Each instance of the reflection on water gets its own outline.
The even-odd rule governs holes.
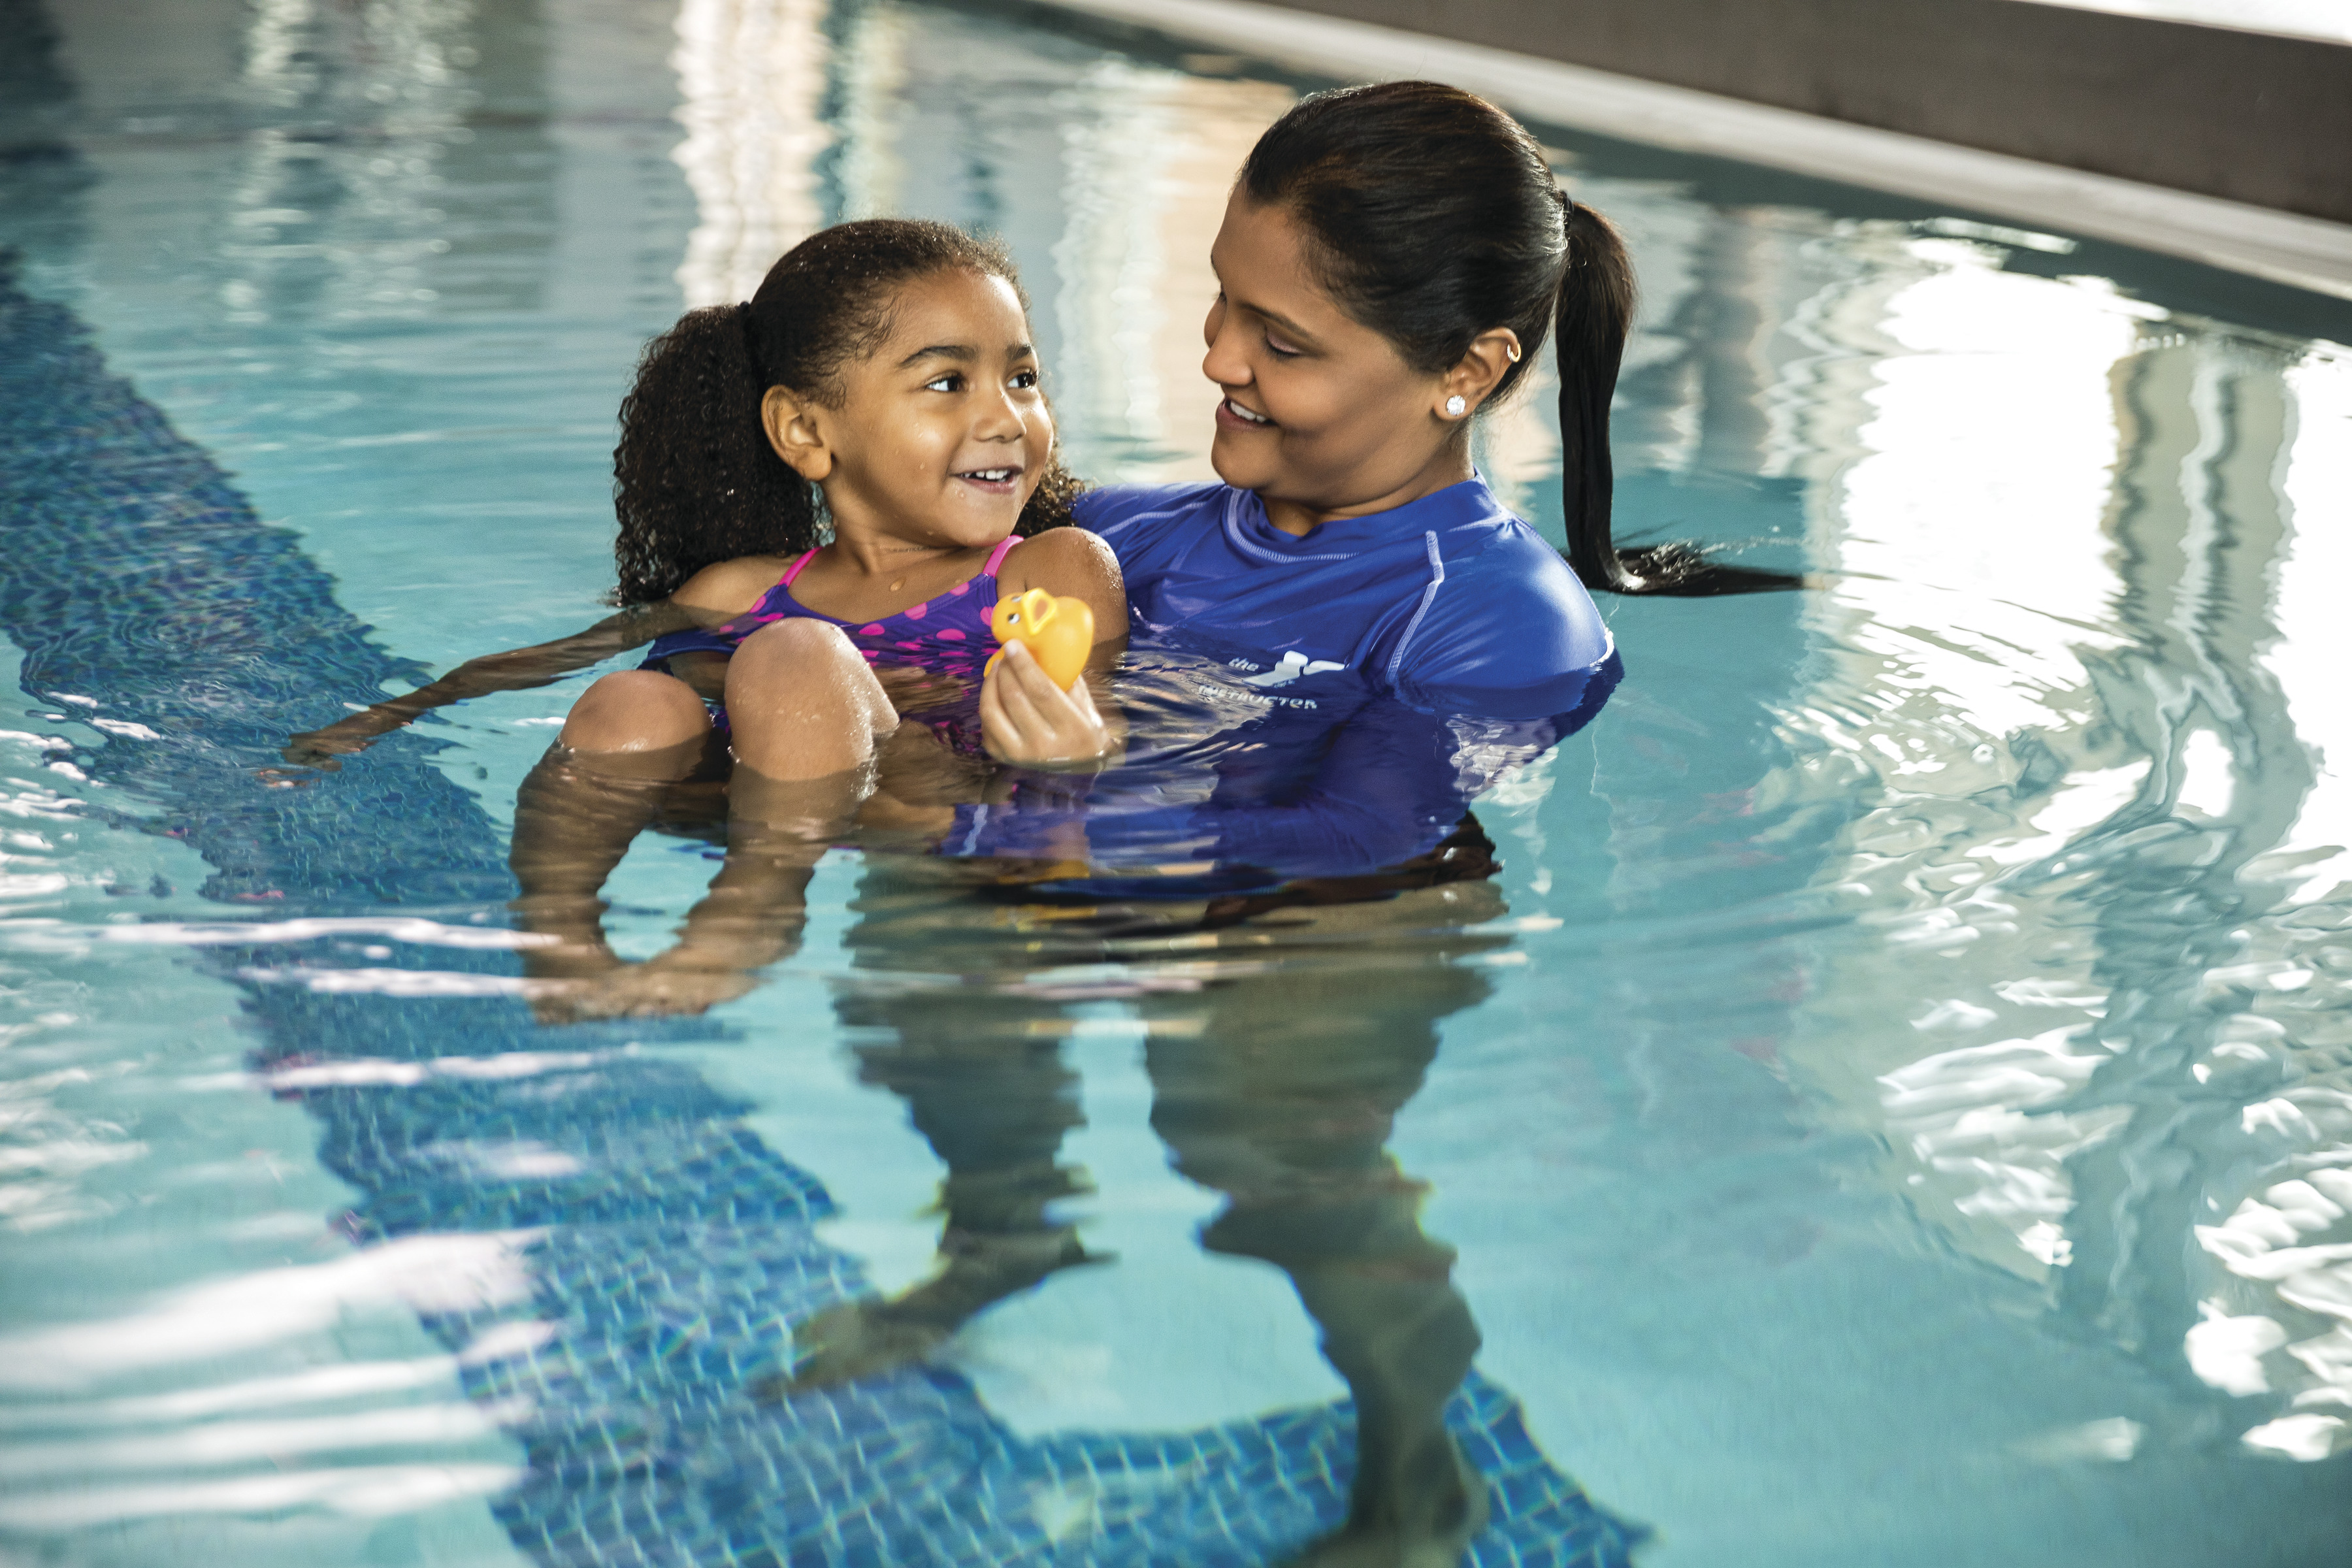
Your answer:
[[[2352,508],[2352,324],[2312,339],[2316,307],[2158,268],[2056,237],[1553,133],[1560,167],[1632,233],[1650,300],[1618,410],[1626,531],[1721,538],[1826,575],[1815,595],[1611,609],[1632,675],[1596,726],[1476,799],[1499,871],[1341,903],[1304,889],[1172,902],[963,886],[921,858],[833,856],[814,869],[800,952],[709,1021],[535,1025],[499,826],[570,689],[486,701],[305,790],[260,790],[247,768],[412,668],[572,628],[604,583],[609,418],[635,345],[688,302],[736,297],[792,234],[845,215],[902,209],[1001,227],[1024,264],[1074,467],[1105,480],[1197,474],[1207,429],[1194,337],[1225,174],[1296,85],[1246,64],[889,0],[220,5],[59,10],[50,72],[5,105],[9,144],[66,149],[0,166],[0,218],[32,298],[70,301],[146,401],[112,390],[64,318],[8,297],[1,611],[24,666],[0,716],[0,1531],[9,1551],[83,1562],[232,1561],[757,1561],[896,1542],[905,1560],[1276,1561],[1343,1518],[1359,1429],[1390,1494],[1443,1536],[1435,1405],[1490,1496],[1479,1562],[1612,1560],[1626,1516],[1660,1526],[1642,1561],[2320,1563],[2342,1555],[2352,1375],[2352,1083],[2344,932],[2352,915],[2341,518]],[[616,872],[608,924],[627,956],[658,948],[712,868],[649,839]],[[1540,393],[1485,432],[1484,468],[1545,528],[1558,526]],[[842,1358],[895,1314],[934,1360],[762,1398],[827,1331]]]

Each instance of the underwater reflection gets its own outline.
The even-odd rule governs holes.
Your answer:
[[[861,982],[898,974],[909,984],[847,984],[835,1005],[866,1080],[896,1092],[945,1167],[939,1264],[931,1278],[897,1297],[845,1302],[795,1332],[796,1373],[778,1394],[857,1377],[933,1350],[978,1311],[1063,1269],[1094,1262],[1059,1202],[1090,1189],[1086,1173],[1061,1159],[1063,1139],[1082,1120],[1060,1033],[1039,1034],[1040,1002],[1070,990],[1039,973],[1085,971],[1085,994],[1131,997],[1145,1027],[1153,1125],[1177,1170],[1225,1200],[1200,1238],[1208,1250],[1273,1263],[1295,1286],[1356,1406],[1357,1458],[1349,1521],[1329,1549],[1458,1552],[1486,1518],[1485,1486],[1445,1431],[1444,1413],[1480,1342],[1470,1309],[1451,1280],[1454,1249],[1422,1230],[1423,1184],[1401,1169],[1386,1146],[1397,1114],[1418,1090],[1436,1050],[1438,1021],[1489,994],[1482,971],[1461,961],[1509,941],[1475,929],[1504,913],[1492,844],[1470,820],[1436,849],[1385,874],[1297,881],[1270,893],[1151,904],[1034,902],[1024,893],[968,897],[953,862],[877,857],[867,870],[848,943]]]
[[[1352,1397],[1356,1447],[1347,1516],[1303,1561],[1453,1561],[1488,1520],[1487,1485],[1446,1427],[1481,1338],[1453,1279],[1454,1249],[1421,1228],[1425,1185],[1401,1169],[1386,1144],[1435,1057],[1440,1021],[1490,994],[1478,955],[1507,945],[1494,846],[1468,809],[1475,795],[1591,720],[1616,683],[1613,656],[1574,711],[1534,723],[1475,723],[1364,700],[1339,723],[1313,704],[1243,706],[1196,666],[1159,652],[1122,686],[1136,734],[1128,763],[1096,775],[923,764],[940,746],[923,724],[903,724],[871,771],[787,784],[708,755],[549,752],[520,790],[512,849],[520,924],[549,941],[521,952],[542,1023],[701,1010],[744,994],[801,942],[811,877],[827,848],[847,841],[868,850],[835,1007],[865,1082],[893,1091],[945,1169],[936,1267],[904,1292],[850,1296],[793,1325],[790,1366],[757,1384],[758,1397],[785,1405],[908,1369],[940,1351],[974,1316],[1072,1268],[1116,1261],[1088,1251],[1066,1202],[1092,1188],[1063,1145],[1084,1118],[1055,1015],[1071,1002],[1125,999],[1144,1026],[1153,1126],[1175,1170],[1223,1200],[1201,1245],[1283,1270]],[[718,871],[663,954],[626,963],[604,939],[601,888],[637,835],[651,829],[723,844]]]

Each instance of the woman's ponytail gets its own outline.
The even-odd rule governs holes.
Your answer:
[[[621,437],[614,452],[618,584],[611,599],[625,605],[665,599],[703,567],[746,555],[798,553],[816,543],[817,524],[810,487],[780,458],[768,441],[760,415],[767,380],[755,370],[748,304],[694,310],[647,346],[620,412]]]
[[[1629,258],[1615,227],[1596,211],[1574,204],[1560,192],[1569,247],[1558,297],[1555,326],[1567,554],[1571,566],[1589,588],[1625,592],[1632,581],[1611,540],[1613,475],[1609,437],[1610,409],[1635,306],[1636,289]]]
[[[1563,192],[1569,253],[1559,292],[1556,322],[1563,497],[1568,561],[1581,581],[1593,591],[1696,596],[1800,587],[1802,579],[1786,574],[1709,563],[1696,545],[1680,542],[1618,550],[1612,536],[1613,478],[1609,433],[1610,410],[1635,307],[1636,289],[1630,259],[1619,232],[1601,214],[1570,201]]]
[[[1634,276],[1622,237],[1603,216],[1568,200],[1540,143],[1499,108],[1462,89],[1429,81],[1394,81],[1308,95],[1260,136],[1241,170],[1240,188],[1254,204],[1283,206],[1314,238],[1308,255],[1323,283],[1354,318],[1387,337],[1412,368],[1434,374],[1457,364],[1481,333],[1507,326],[1525,350],[1491,390],[1490,406],[1509,395],[1550,331],[1557,331],[1568,561],[1589,588],[1622,593],[1708,595],[1801,586],[1796,576],[1708,563],[1695,545],[1674,543],[1618,551],[1612,542],[1610,408],[1635,305]]]

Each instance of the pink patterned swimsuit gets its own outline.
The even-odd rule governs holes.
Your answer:
[[[813,549],[798,558],[750,611],[718,626],[668,634],[655,640],[641,668],[666,670],[670,657],[689,651],[730,654],[760,627],[791,618],[810,618],[840,627],[870,665],[908,666],[965,682],[964,699],[941,709],[908,714],[931,725],[963,751],[978,751],[977,694],[983,663],[995,646],[989,622],[998,598],[997,576],[1006,554],[1022,541],[1013,535],[999,542],[975,576],[929,600],[873,622],[847,622],[805,606],[793,598],[791,585],[817,552]],[[724,731],[728,726],[724,710],[711,704],[713,724]]]

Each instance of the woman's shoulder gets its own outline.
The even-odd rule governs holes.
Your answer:
[[[1175,485],[1100,487],[1082,492],[1073,504],[1074,521],[1083,529],[1117,542],[1124,535],[1148,531],[1156,524],[1166,524],[1195,514],[1206,507],[1222,506],[1231,489],[1218,480]]]
[[[1614,642],[1591,597],[1555,549],[1525,523],[1507,515],[1445,563],[1444,581],[1412,632],[1399,674],[1400,694],[1417,704],[1509,717],[1537,716],[1557,711],[1565,693],[1581,689],[1585,676],[1610,658]]]
[[[1447,563],[1448,586],[1461,591],[1440,594],[1432,618],[1453,623],[1470,632],[1494,632],[1525,637],[1554,658],[1580,668],[1604,658],[1611,642],[1594,599],[1556,549],[1530,526],[1507,514],[1502,523],[1462,558]]]

